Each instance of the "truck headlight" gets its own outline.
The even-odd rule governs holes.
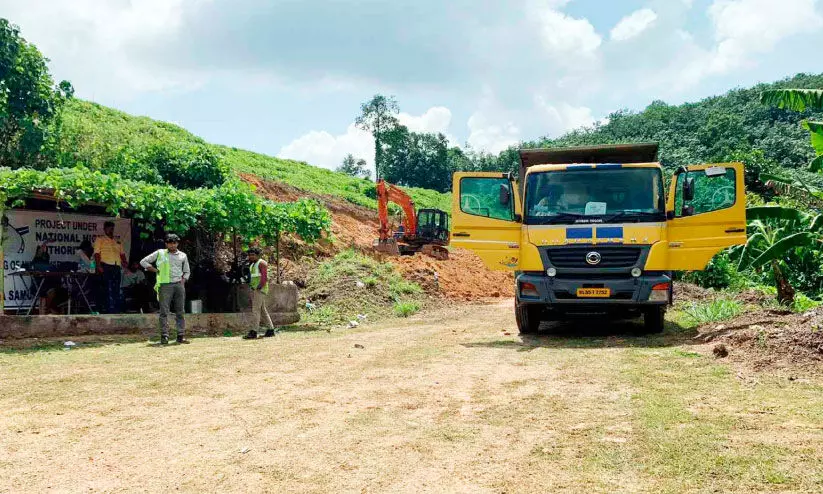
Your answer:
[[[642,270],[639,268],[636,267],[631,270],[631,275],[636,278],[641,276],[642,274]]]
[[[557,275],[557,271],[555,268],[551,267],[552,268],[548,268],[546,272],[548,277],[554,277]]]

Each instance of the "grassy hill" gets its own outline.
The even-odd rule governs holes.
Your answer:
[[[204,147],[219,156],[225,165],[235,172],[251,173],[262,178],[283,182],[309,192],[337,196],[359,205],[376,208],[374,183],[301,162],[282,159],[229,147],[210,144],[179,126],[145,117],[134,116],[94,103],[76,99],[69,102],[64,112],[63,125],[59,147],[62,165],[69,166],[75,163],[83,163],[94,169],[107,170],[124,148],[136,152],[157,145],[188,146]],[[409,188],[409,192],[419,207],[432,207],[450,211],[450,195],[425,189]]]

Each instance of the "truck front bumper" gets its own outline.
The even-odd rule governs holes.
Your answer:
[[[599,308],[606,309],[610,307],[629,309],[665,305],[671,302],[671,288],[665,300],[649,301],[653,286],[667,282],[671,287],[672,277],[666,273],[643,274],[639,277],[599,277],[595,278],[583,276],[576,277],[572,276],[550,277],[543,273],[521,273],[516,278],[516,297],[521,304],[537,304],[546,305],[553,309],[573,311],[577,308]],[[610,292],[609,298],[584,298],[576,296],[579,288],[607,288]],[[537,296],[523,296],[520,289],[524,283],[529,283],[536,287]]]

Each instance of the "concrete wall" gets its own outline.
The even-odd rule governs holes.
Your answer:
[[[0,340],[7,339],[61,337],[101,334],[133,334],[140,333],[148,335],[158,334],[158,314],[119,314],[92,316],[88,315],[22,316],[0,316]],[[227,330],[237,333],[247,331],[250,327],[251,313],[186,314],[187,335],[221,335]],[[280,326],[292,324],[300,320],[297,310],[298,291],[295,285],[271,285],[270,290],[268,308],[275,325]],[[174,336],[174,320],[173,315],[170,319],[171,335]]]

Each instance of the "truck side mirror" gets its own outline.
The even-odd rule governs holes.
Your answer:
[[[694,178],[689,178],[688,176],[684,179],[683,186],[683,198],[684,202],[694,200]]]
[[[508,186],[504,184],[500,184],[499,193],[499,203],[504,206],[509,206],[511,199],[511,194]]]

